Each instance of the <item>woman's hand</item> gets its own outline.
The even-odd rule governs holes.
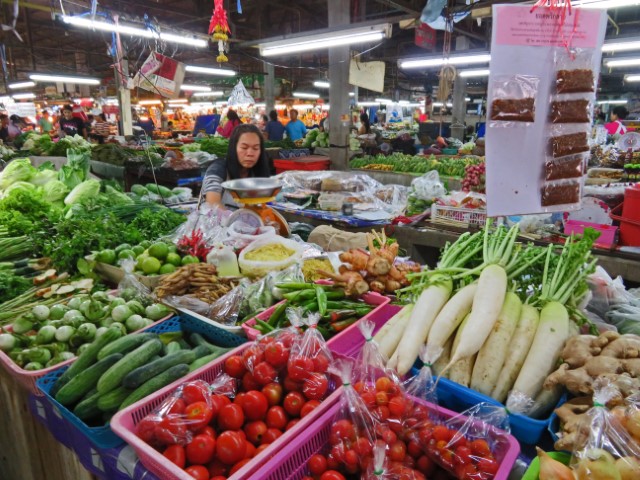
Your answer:
[[[221,204],[222,196],[220,193],[216,192],[207,192],[205,195],[205,199],[208,204],[212,206],[216,206],[223,207]]]

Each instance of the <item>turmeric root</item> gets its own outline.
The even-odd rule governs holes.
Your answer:
[[[339,255],[340,260],[343,262],[351,265],[351,270],[360,271],[365,271],[369,260],[369,254],[363,250],[357,249],[351,249],[351,250],[344,252]]]

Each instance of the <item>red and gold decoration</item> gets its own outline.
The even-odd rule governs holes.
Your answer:
[[[219,53],[215,60],[219,63],[223,63],[228,61],[225,51],[227,50],[228,35],[230,34],[230,30],[227,19],[227,13],[223,6],[223,0],[214,0],[214,8],[212,17],[210,22],[208,35],[212,35],[213,41],[217,41]]]

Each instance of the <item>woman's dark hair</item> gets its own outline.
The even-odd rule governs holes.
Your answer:
[[[65,110],[73,112],[73,107],[70,105],[66,105],[62,108],[63,112]]]
[[[620,120],[624,120],[628,117],[629,112],[625,106],[619,105],[613,109],[612,113],[616,115]]]
[[[227,114],[227,119],[231,121],[236,121],[240,122],[240,119],[238,115],[235,111],[230,109]]]
[[[269,121],[269,117],[268,119],[267,115],[263,114],[262,117],[262,121],[266,123],[267,122]]]
[[[269,118],[273,121],[277,121],[278,119],[278,115],[276,110],[273,110],[269,112]]]
[[[597,114],[597,119],[603,122],[606,121],[606,116],[604,112],[601,112]]]
[[[229,145],[227,155],[227,169],[231,179],[236,179],[240,178],[241,166],[238,159],[237,150],[237,146],[240,138],[243,134],[250,133],[254,134],[259,138],[260,144],[260,155],[258,160],[254,167],[249,170],[249,177],[270,177],[269,159],[268,159],[264,145],[264,139],[260,131],[257,126],[250,124],[241,124],[234,129],[229,140]]]
[[[105,114],[101,113],[96,116],[101,119],[104,122],[106,122],[106,118]]]
[[[368,115],[365,113],[361,113],[360,116],[360,120],[365,127],[366,133],[370,133],[370,123]]]

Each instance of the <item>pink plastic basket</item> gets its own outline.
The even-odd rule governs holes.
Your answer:
[[[144,399],[117,413],[111,420],[110,426],[113,432],[127,442],[135,451],[143,465],[154,474],[163,480],[185,480],[193,478],[167,459],[159,452],[139,438],[135,432],[137,424],[148,414],[156,408],[180,385],[185,382],[200,379],[211,382],[223,371],[224,362],[232,355],[240,354],[253,343],[248,343],[229,352],[212,363],[206,365]],[[261,453],[255,457],[227,480],[237,480],[246,479],[274,454],[284,449],[291,443],[298,443],[298,437],[329,409],[339,402],[341,386],[330,395],[316,408],[280,437]]]
[[[374,321],[378,329],[400,309],[399,306],[395,312],[389,316],[389,314],[392,310],[384,310],[387,305],[390,301],[390,298],[376,293],[367,293],[362,297],[365,302],[376,307],[368,314],[360,320],[330,339],[327,343],[332,351],[347,356],[353,356],[353,351],[357,352],[364,342],[358,328],[358,323],[364,319],[368,319]],[[259,331],[253,328],[256,323],[256,319],[266,321],[281,302],[251,319],[245,322],[242,326],[247,336],[250,340],[254,340],[260,335]],[[362,340],[357,348],[353,345]]]
[[[329,409],[312,425],[297,436],[295,443],[291,443],[274,455],[258,470],[254,474],[252,478],[263,480],[300,480],[303,476],[308,475],[307,462],[311,455],[323,452],[327,447],[332,424],[340,409],[340,402]],[[495,441],[494,454],[500,465],[499,469],[494,478],[496,480],[507,480],[520,451],[520,446],[515,438],[498,429],[492,429],[490,436]],[[467,419],[454,412],[421,400],[417,400],[440,418],[458,417],[461,424]]]
[[[595,241],[595,245],[603,248],[611,248],[615,245],[618,228],[614,226],[574,220],[566,220],[564,227],[564,233],[568,235],[573,233],[578,234],[582,234],[585,228],[590,227],[600,232],[600,237]]]

